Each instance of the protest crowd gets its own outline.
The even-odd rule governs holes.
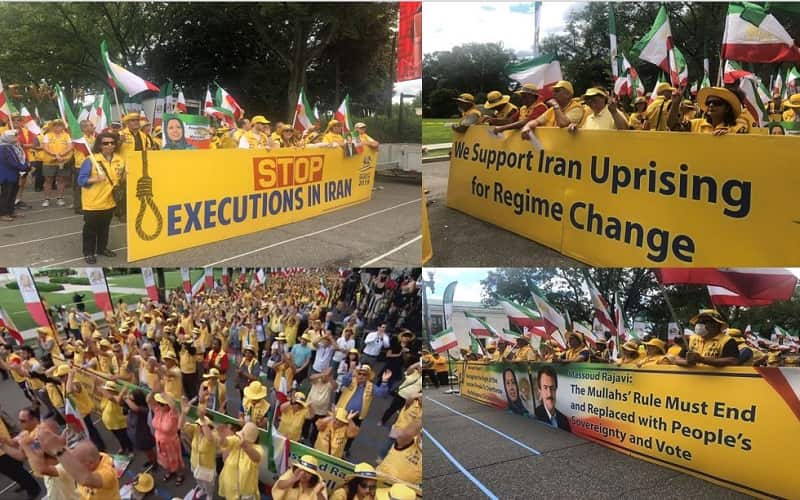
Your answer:
[[[213,288],[189,294],[182,289],[170,291],[163,305],[145,297],[131,306],[121,301],[99,322],[76,306],[53,317],[54,328],[39,327],[34,344],[19,345],[6,335],[0,350],[0,365],[7,384],[16,383],[30,404],[16,415],[0,414],[0,472],[18,483],[31,500],[41,496],[40,478],[50,499],[120,499],[120,488],[133,488],[134,498],[144,498],[155,489],[154,476],[168,489],[188,481],[193,487],[186,498],[258,499],[267,494],[276,499],[416,499],[421,487],[422,366],[420,360],[421,305],[417,286],[420,270],[358,269],[335,272],[292,269],[249,280],[244,276],[214,282]],[[355,450],[373,445],[380,451],[374,460],[357,463],[335,490],[323,477],[320,456],[347,460]],[[391,402],[377,421],[384,443],[366,443],[358,435],[381,398]],[[146,462],[133,481],[125,484],[114,464],[119,455],[146,457]],[[315,452],[281,457],[285,440],[305,444]],[[108,429],[116,442],[101,438],[100,427]]]
[[[655,365],[674,365],[686,367],[763,366],[800,366],[800,343],[793,337],[767,339],[729,326],[719,312],[713,309],[705,309],[689,320],[695,331],[674,336],[667,342],[655,335],[625,335],[620,339],[618,348],[614,347],[617,338],[607,331],[601,335],[579,327],[568,330],[565,336],[557,335],[558,339],[566,338],[565,344],[555,338],[545,339],[529,332],[517,335],[514,343],[508,340],[508,331],[501,337],[488,337],[483,344],[475,339],[470,347],[460,349],[460,359],[467,361],[502,362],[600,363],[633,368],[643,368]],[[430,384],[438,386],[448,384],[448,359],[439,352],[423,351],[423,371]],[[538,349],[532,346],[538,343]]]

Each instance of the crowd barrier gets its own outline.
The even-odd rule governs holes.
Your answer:
[[[796,167],[796,137],[753,135],[717,136],[687,133],[624,131],[579,131],[575,133],[553,128],[537,128],[535,146],[514,130],[495,137],[487,126],[472,126],[463,134],[454,133],[448,183],[447,206],[518,234],[593,266],[709,266],[782,266],[796,259],[800,245],[800,210],[795,202],[794,186],[800,185],[800,172]],[[764,245],[780,234],[780,244]]]
[[[800,368],[773,367],[686,368],[670,366],[631,368],[589,363],[567,364],[516,362],[487,363],[470,362],[460,364],[458,372],[462,396],[483,404],[543,421],[628,455],[684,472],[732,489],[763,498],[797,498],[795,447],[790,445],[800,434]],[[555,412],[547,412],[542,398],[555,383]],[[543,390],[539,388],[540,376]]]

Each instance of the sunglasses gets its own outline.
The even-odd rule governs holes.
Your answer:
[[[362,482],[358,484],[361,487],[371,491],[375,491],[377,489],[377,485],[375,484],[371,484],[366,482]]]
[[[107,142],[105,141],[100,144],[103,146],[113,146],[117,144],[114,142]]]
[[[716,100],[707,100],[706,102],[706,106],[720,106],[724,103],[723,102],[722,100],[718,100],[714,99]]]

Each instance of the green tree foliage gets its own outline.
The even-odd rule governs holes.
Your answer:
[[[269,114],[274,121],[291,118],[300,88],[305,86],[322,109],[335,109],[347,92],[351,95],[352,111],[358,115],[384,111],[391,99],[395,59],[392,53],[397,22],[397,3],[161,3],[107,2],[103,3],[0,3],[0,38],[6,41],[0,51],[3,83],[59,83],[68,91],[95,93],[102,89],[106,80],[99,49],[100,39],[107,39],[112,58],[135,73],[158,84],[171,80],[190,98],[203,98],[207,84],[217,81],[235,96],[246,110]]]
[[[666,285],[663,292],[652,270],[644,268],[500,268],[489,272],[486,278],[481,281],[483,302],[488,305],[496,304],[496,295],[502,295],[536,310],[528,283],[531,283],[541,290],[550,304],[563,313],[568,310],[571,319],[590,322],[593,316],[593,309],[586,284],[587,275],[609,303],[613,312],[615,299],[618,295],[628,324],[634,319],[654,323],[654,334],[666,339],[667,325],[674,320],[668,306],[664,291],[682,327],[688,327],[688,320],[697,313],[699,309],[712,307],[706,286],[696,285]],[[791,300],[778,302],[769,306],[748,308],[740,307],[720,307],[720,311],[732,326],[744,330],[748,324],[768,338],[775,324],[797,333],[800,326],[800,287]]]
[[[469,43],[454,47],[451,51],[445,51],[426,54],[423,60],[423,114],[427,117],[446,117],[458,111],[451,98],[463,92],[472,93],[478,102],[483,101],[487,93],[493,90],[507,91],[510,82],[503,69],[510,63],[516,60],[513,51],[506,49],[499,43]],[[444,99],[445,94],[449,100]]]

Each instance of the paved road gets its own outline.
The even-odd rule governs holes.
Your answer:
[[[389,427],[378,427],[377,422],[391,401],[391,397],[375,399],[366,420],[362,425],[360,434],[353,443],[349,460],[353,463],[366,462],[376,465],[377,457],[385,442],[389,431]],[[176,486],[173,480],[168,483],[162,481],[163,471],[156,472],[156,494],[148,497],[157,500],[170,500],[175,496],[182,498],[195,484],[190,470],[188,457],[184,456],[184,460],[187,466],[185,473],[185,482],[180,486]],[[16,421],[18,411],[29,404],[19,387],[10,379],[6,381],[0,380],[0,408],[5,411]],[[0,472],[0,500],[22,500],[26,498],[25,492],[15,492],[16,484]],[[233,416],[239,414],[240,402],[238,391],[234,387],[234,376],[229,376],[227,388],[228,394],[228,414]],[[122,484],[130,481],[141,471],[146,460],[143,454],[137,453],[122,479]],[[99,414],[95,414],[93,420],[110,451],[114,452],[119,448],[118,443],[112,434],[103,427]],[[234,373],[232,366],[230,374]]]
[[[565,256],[556,251],[493,225],[447,207],[446,197],[449,168],[449,161],[443,161],[423,164],[423,186],[429,190],[428,199],[428,212],[434,256],[428,265],[432,266],[485,267],[531,267],[584,266],[585,264]]]
[[[426,434],[423,486],[426,498],[479,498],[495,496],[502,499],[525,498],[583,498],[608,499],[615,498],[638,499],[648,496],[666,499],[704,498],[725,499],[744,499],[749,497],[682,473],[627,456],[560,430],[476,403],[456,395],[446,395],[443,390],[427,388],[425,392],[425,408],[424,427]],[[506,435],[502,436],[484,426],[488,426]],[[459,470],[452,460],[457,461],[464,470]]]
[[[376,179],[376,188],[370,201],[307,220],[158,257],[137,261],[134,265],[153,266],[178,266],[190,263],[194,266],[224,265],[231,266],[311,266],[346,267],[367,265],[388,266],[419,265],[421,250],[420,223],[420,190],[419,185]],[[83,265],[81,245],[82,216],[65,207],[56,207],[52,200],[50,208],[41,208],[42,194],[28,189],[24,198],[34,208],[20,212],[25,216],[13,222],[0,223],[0,261],[4,266],[21,265],[41,267],[67,265]],[[126,224],[114,219],[111,224],[109,246],[119,254],[116,258],[99,257],[98,266],[126,266]],[[71,202],[71,196],[66,197],[67,207]]]

